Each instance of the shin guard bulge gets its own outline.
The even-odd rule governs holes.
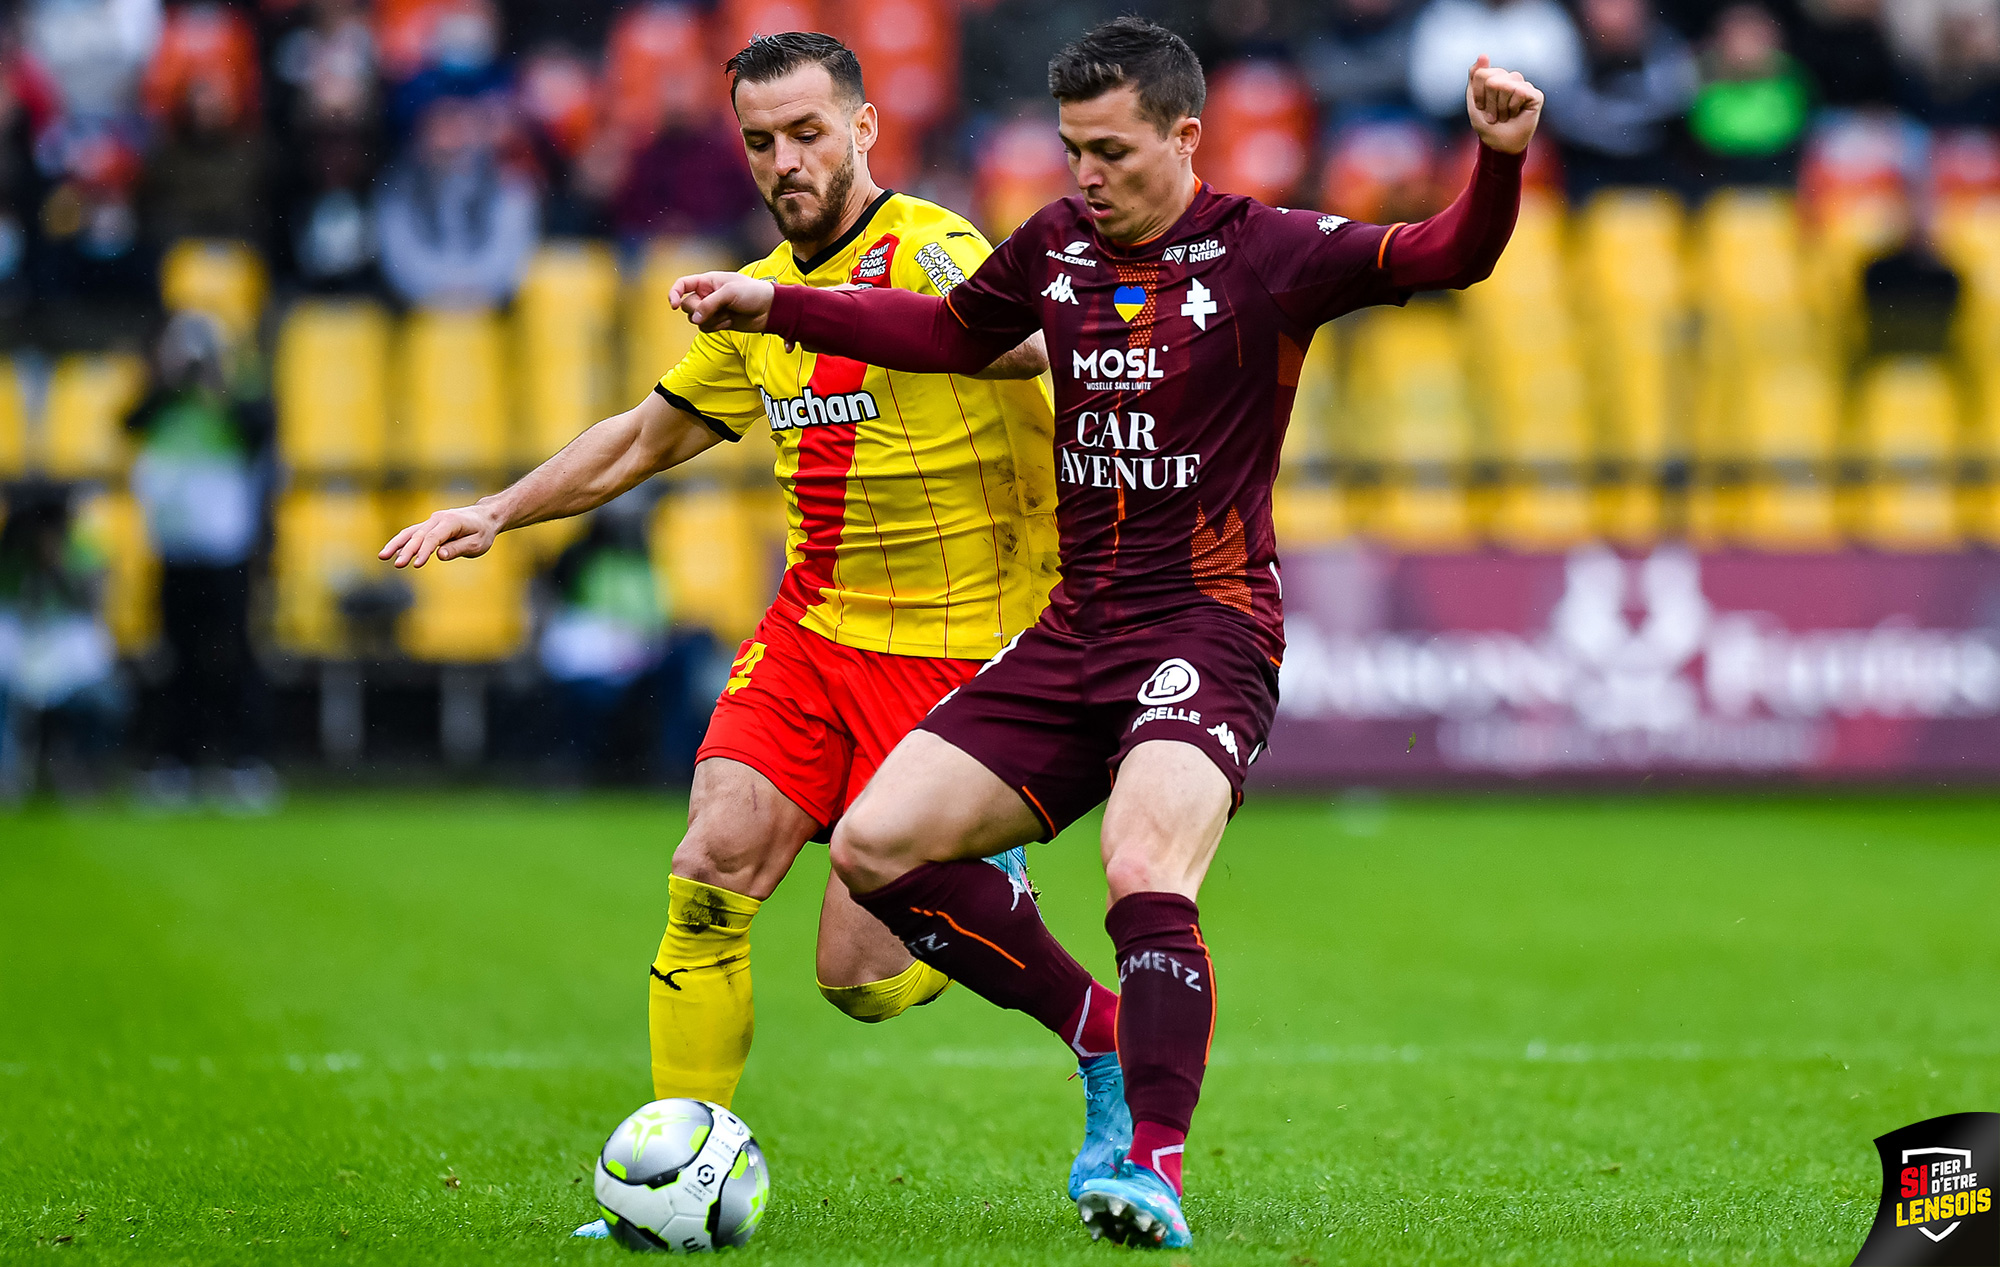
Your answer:
[[[655,1098],[689,1097],[729,1106],[749,1053],[754,1025],[748,930],[761,901],[677,875],[669,878],[669,921],[650,975],[649,1022]]]
[[[942,995],[951,983],[950,978],[920,960],[891,978],[845,987],[829,986],[822,982],[818,983],[819,990],[826,999],[842,1012],[864,1023],[875,1023],[894,1018],[910,1008],[930,1003]]]
[[[1128,895],[1112,906],[1105,921],[1115,946],[1120,982],[1117,1034],[1128,1105],[1135,1123],[1131,1161],[1156,1171],[1179,1191],[1181,1150],[1199,1096],[1216,1018],[1212,961],[1200,933],[1196,903],[1175,893],[1147,892]]]
[[[883,922],[916,957],[1000,1007],[1023,1011],[1069,1043],[1076,1041],[1090,1001],[1101,993],[1115,1001],[1049,933],[1031,895],[1020,889],[1000,870],[978,859],[924,864],[870,894],[856,896],[857,902]],[[1094,1007],[1100,1017],[1107,1008],[1099,1001]]]

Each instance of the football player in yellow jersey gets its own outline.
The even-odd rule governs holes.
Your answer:
[[[641,404],[597,424],[516,484],[471,506],[441,511],[397,534],[380,553],[400,567],[483,555],[501,531],[584,512],[715,445],[768,426],[788,507],[787,573],[756,633],[740,649],[697,758],[687,832],[674,853],[665,936],[650,977],[654,1093],[730,1103],[753,1035],[748,926],[807,841],[823,840],[887,753],[918,720],[1036,620],[1057,577],[1051,402],[1039,381],[1047,359],[1038,335],[973,376],[911,375],[787,347],[774,336],[705,333]],[[992,249],[973,226],[947,209],[875,186],[865,161],[878,127],[854,54],[828,35],[797,32],[756,39],[727,64],[748,162],[786,242],[747,271],[761,278],[820,286],[893,286],[941,295],[975,271]],[[880,1021],[934,998],[949,986],[831,880],[823,900],[816,969],[825,997],[859,1020]],[[1086,1088],[1086,1135],[1069,1186],[1114,1171],[1131,1135],[1113,1041],[1116,995],[1093,980],[1080,997],[1044,1001],[1080,1061]],[[1020,850],[993,859],[1032,903]]]

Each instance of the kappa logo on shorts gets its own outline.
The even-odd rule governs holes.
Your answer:
[[[1176,657],[1163,661],[1137,692],[1137,702],[1151,706],[1174,704],[1190,698],[1199,691],[1200,679],[1197,669],[1184,659]]]
[[[1241,759],[1237,740],[1233,732],[1225,721],[1207,729],[1206,733],[1216,738],[1224,750],[1241,766]]]

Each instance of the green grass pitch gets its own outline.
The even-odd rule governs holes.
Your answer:
[[[1232,827],[1203,898],[1204,924],[1217,958],[1221,1020],[1187,1165],[1196,1246],[1161,1263],[1848,1263],[1880,1191],[1871,1137],[1927,1115],[2000,1107],[1999,799],[1840,797],[1257,799]],[[272,820],[0,816],[0,1261],[622,1263],[626,1250],[564,1239],[594,1211],[585,1169],[610,1126],[648,1096],[643,998],[681,806],[642,799],[438,795],[302,801]],[[737,1105],[766,1146],[776,1183],[770,1212],[744,1263],[1105,1263],[1128,1251],[1090,1243],[1059,1191],[1081,1116],[1062,1048],[1028,1021],[955,990],[937,1004],[875,1028],[839,1016],[814,991],[810,949],[826,852],[811,847],[755,928],[758,1041]],[[1095,971],[1109,974],[1093,822],[1029,854],[1053,926]]]

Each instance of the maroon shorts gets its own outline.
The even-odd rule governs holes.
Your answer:
[[[944,698],[919,725],[969,754],[1018,792],[1053,836],[1107,798],[1117,769],[1132,748],[1153,739],[1179,740],[1199,746],[1231,782],[1233,808],[1240,806],[1245,775],[1266,741],[1278,697],[1278,663],[1262,650],[1256,627],[1228,615],[1196,611],[1130,632],[1085,636],[1039,624],[1024,632],[965,684]]]

